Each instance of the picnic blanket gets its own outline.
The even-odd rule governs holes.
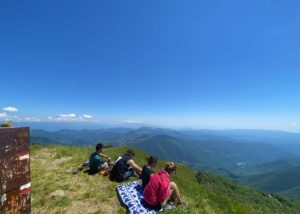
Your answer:
[[[152,210],[147,208],[143,206],[141,202],[143,198],[143,189],[141,184],[141,180],[137,180],[137,181],[130,182],[126,184],[118,185],[116,188],[117,193],[121,204],[127,208],[128,213],[133,214],[155,214],[161,212],[158,210]]]

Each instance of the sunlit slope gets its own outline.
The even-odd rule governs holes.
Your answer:
[[[71,173],[72,168],[78,166],[87,159],[93,148],[87,147],[76,147],[52,145],[51,146],[31,145],[31,152],[32,190],[32,213],[125,213],[126,211],[119,203],[116,195],[115,188],[118,184],[109,181],[108,178],[100,175],[91,176],[82,172],[75,175]],[[178,165],[178,172],[174,180],[178,185],[185,201],[187,205],[182,208],[174,210],[168,213],[231,213],[297,213],[297,211],[289,201],[262,193],[240,185],[232,181],[219,176],[207,174],[203,174],[196,176],[196,172],[189,168],[183,165]],[[110,148],[106,148],[105,152],[114,158],[123,153],[128,147],[114,147]],[[134,148],[136,155],[135,160],[139,165],[143,165],[148,154],[138,149]],[[164,161],[160,161],[158,169],[162,166]]]

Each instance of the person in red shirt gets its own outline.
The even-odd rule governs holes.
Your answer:
[[[161,207],[165,206],[167,202],[170,197],[174,197],[177,201],[177,205],[182,205],[184,204],[182,200],[177,186],[175,182],[170,182],[170,178],[172,178],[176,173],[176,167],[174,163],[172,162],[168,162],[170,163],[166,163],[165,167],[151,177],[151,178],[143,193],[144,201],[143,201],[146,206],[150,208],[159,210]]]

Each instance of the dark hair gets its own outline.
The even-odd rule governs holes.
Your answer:
[[[176,172],[176,165],[172,162],[167,162],[165,165],[165,166],[164,170],[168,172],[170,174],[172,172]]]
[[[151,156],[147,158],[147,161],[148,165],[156,164],[158,161],[158,157],[154,156]]]
[[[98,151],[103,148],[103,144],[102,143],[98,143],[96,146],[96,151]]]
[[[132,158],[135,154],[135,152],[133,150],[129,149],[124,153],[124,157],[125,156]]]

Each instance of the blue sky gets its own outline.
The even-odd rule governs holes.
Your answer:
[[[12,119],[16,121],[87,121],[108,124],[129,124],[133,123],[182,128],[256,128],[300,131],[300,59],[300,23],[300,1],[272,1],[268,0],[250,1],[139,1],[1,1],[0,6],[0,76],[2,89],[0,93],[0,119]],[[12,107],[17,109],[6,109]]]

